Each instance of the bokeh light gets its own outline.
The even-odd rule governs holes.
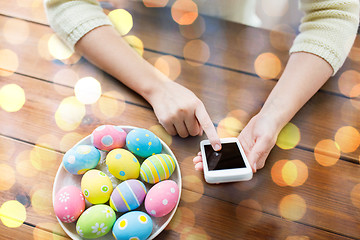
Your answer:
[[[358,147],[360,143],[360,134],[357,129],[351,126],[344,126],[337,130],[336,134],[335,135],[335,141],[338,145],[341,151],[345,153],[354,152]]]
[[[24,206],[19,202],[15,200],[12,200],[4,202],[0,208],[0,219],[4,225],[10,228],[15,228],[19,227],[23,224],[26,219],[26,210]]]
[[[69,94],[69,88],[63,86],[69,86],[74,87],[79,78],[79,77],[75,71],[71,69],[67,68],[57,71],[52,80],[55,84],[52,84],[54,88],[59,94],[68,96]]]
[[[281,172],[282,176],[282,178],[287,185],[294,187],[300,186],[304,184],[308,177],[308,168],[305,163],[299,160],[290,160],[292,161],[287,161],[282,168]]]
[[[152,126],[148,129],[152,132],[162,140],[169,146],[171,146],[172,142],[172,136],[168,133],[166,131],[162,125],[154,125]]]
[[[137,52],[140,56],[143,56],[144,50],[144,45],[141,39],[134,35],[128,35],[122,38]]]
[[[233,137],[237,137],[244,126],[237,118],[233,117],[226,117],[220,121],[217,127],[217,132],[220,138]]]
[[[85,104],[92,104],[96,102],[97,102],[100,97],[102,92],[101,90],[101,86],[99,82],[99,81],[92,77],[85,77],[80,79],[79,79],[75,85],[74,90],[76,98],[82,103]]]
[[[0,191],[4,191],[8,190],[15,184],[16,180],[15,176],[15,172],[12,167],[6,164],[0,164],[0,173],[1,171],[0,178]]]
[[[48,33],[46,34],[44,34],[39,40],[37,47],[39,55],[44,59],[49,61],[53,59],[53,57],[50,53],[49,46],[48,48],[48,43],[50,39],[53,35],[54,34]]]
[[[37,175],[38,174],[38,170],[32,165],[31,160],[31,152],[30,150],[26,150],[21,152],[17,155],[15,162],[16,162],[16,171],[23,176],[28,177],[33,177]]]
[[[305,215],[307,208],[305,200],[300,196],[296,194],[291,194],[282,198],[279,204],[279,212],[281,216],[289,220],[293,221],[297,221],[299,220]]]
[[[280,73],[282,69],[282,65],[280,60],[275,54],[268,52],[259,55],[256,59],[254,63],[254,66],[256,74],[260,76],[263,79],[273,79],[277,77]]]
[[[127,11],[123,9],[117,9],[112,11],[107,15],[116,29],[122,36],[128,34],[131,29],[132,29],[133,25],[133,19],[131,14]]]
[[[360,94],[360,73],[354,70],[347,70],[340,75],[338,82],[338,86],[341,93],[348,97],[353,98],[358,97]]]
[[[10,76],[17,70],[19,66],[19,62],[18,57],[16,53],[9,49],[0,49],[0,76]]]
[[[143,0],[144,5],[147,7],[165,7],[167,5],[168,1],[169,0]]]
[[[19,85],[15,84],[7,84],[0,89],[0,107],[4,109],[5,111],[10,112],[16,112],[20,110],[23,106],[25,103],[26,99],[24,90]]]
[[[187,175],[182,178],[184,188],[188,189],[190,190],[183,190],[181,197],[181,201],[182,200],[189,203],[197,202],[202,196],[204,193],[204,187],[203,182],[198,176],[194,175]]]
[[[246,199],[241,201],[236,209],[236,215],[238,220],[241,221],[246,221],[248,224],[253,225],[257,224],[261,218],[263,213],[262,212],[262,208],[260,204],[257,201],[253,199]]]
[[[199,39],[195,39],[197,40],[192,40],[186,43],[183,50],[184,57],[186,62],[191,65],[194,66],[200,66],[207,62],[210,56],[210,50],[207,44],[203,41]]]
[[[96,116],[102,119],[107,119],[111,118],[118,117],[125,111],[126,106],[125,97],[120,93],[116,91],[108,91],[110,92],[105,92],[100,98],[96,104],[92,105],[92,110],[95,116]]]
[[[167,229],[169,229],[181,234],[187,228],[192,228],[195,224],[195,216],[194,212],[190,209],[186,207],[178,207],[178,208],[171,221],[169,224],[166,228]]]
[[[38,137],[38,138],[35,143],[36,143],[37,146],[41,146],[49,149],[56,150],[58,149],[60,140],[58,137],[52,134],[45,134]]]
[[[180,240],[210,240],[211,238],[206,232],[203,228],[196,226],[192,227],[186,227],[182,232],[180,238]]]
[[[360,208],[360,184],[358,184],[354,186],[352,190],[350,195],[351,197],[352,204],[358,208]]]
[[[5,23],[3,29],[3,36],[7,42],[14,45],[18,45],[24,43],[27,39],[29,35],[29,23],[25,21],[14,18],[10,18],[5,21]]]
[[[16,0],[17,5],[20,7],[27,8],[31,8],[32,2],[33,1],[25,0]]]
[[[31,201],[32,207],[37,214],[42,215],[49,215],[53,214],[52,197],[52,191],[51,186],[47,186],[35,185],[31,194]]]
[[[81,124],[82,120],[86,113],[85,105],[78,101],[76,97],[68,97],[64,99],[63,99],[58,108],[55,114],[55,118],[57,126],[61,129],[65,131],[72,131],[74,130]]]
[[[8,140],[4,139],[6,138],[0,137],[0,161],[4,162],[9,160],[12,161],[12,156],[15,151],[15,142],[10,140]]]
[[[285,15],[289,7],[288,2],[288,0],[278,0],[274,1],[262,0],[261,3],[262,8],[265,13],[266,14],[271,17],[281,17]]]
[[[30,159],[32,166],[36,169],[40,171],[47,171],[52,169],[56,165],[57,161],[57,153],[55,152],[39,146],[35,144],[35,147],[31,150],[30,155]]]
[[[287,183],[284,181],[282,173],[282,170],[285,165],[288,161],[289,160],[278,160],[273,166],[271,170],[271,176],[274,183],[280,186],[287,186]]]
[[[299,128],[294,124],[290,122],[280,131],[280,132],[277,139],[276,144],[279,147],[283,149],[291,149],[295,147],[299,142],[301,137]]]
[[[198,16],[198,8],[196,3],[191,0],[176,0],[173,4],[171,8],[171,14],[175,22],[179,24],[180,25],[189,25],[193,23],[196,19]]]
[[[206,29],[206,24],[204,18],[200,16],[197,17],[197,18],[192,24],[188,25],[179,25],[179,29],[182,36],[188,39],[196,39],[201,37],[205,31]]]
[[[293,38],[288,35],[295,36],[295,32],[289,25],[283,24],[281,24],[279,25],[274,26],[270,32],[270,42],[273,47],[278,50],[283,51],[288,51],[292,45],[293,41]]]
[[[157,59],[154,64],[154,66],[166,76],[170,78],[172,80],[176,80],[180,74],[181,72],[181,66],[180,61],[176,58],[170,55],[165,55],[158,58]]]
[[[65,134],[62,138],[60,142],[60,150],[65,152],[69,150],[71,148],[78,142],[83,138],[85,137],[80,134],[75,132],[71,132],[66,134]]]
[[[350,51],[348,56],[351,60],[355,61],[360,62],[360,42],[359,38],[355,38],[355,44],[354,42],[353,46]]]
[[[315,147],[314,152],[315,159],[320,165],[325,166],[331,166],[335,164],[336,164],[339,159],[341,154],[339,145],[334,141],[330,139],[325,139],[318,142]]]
[[[56,240],[65,240],[65,238],[68,239],[64,236],[67,236],[63,229],[62,228],[59,223],[47,222],[43,222],[38,224],[37,224],[33,231],[33,236],[34,240],[43,240],[47,239],[47,240],[51,239]]]
[[[49,39],[48,44],[48,48],[50,53],[55,59],[62,60],[68,59],[72,56],[74,52],[68,47],[54,34],[52,34],[52,35]]]

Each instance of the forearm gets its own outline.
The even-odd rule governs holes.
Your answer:
[[[291,119],[300,109],[321,87],[333,73],[333,69],[326,61],[319,57],[309,53],[300,52],[298,53],[293,53],[290,58],[283,73],[278,82],[270,94],[260,112],[262,114],[271,117],[276,123],[279,132],[285,124],[291,120]]]
[[[91,31],[81,38],[75,46],[76,51],[80,52],[83,56],[95,65],[102,69],[148,100],[147,98],[157,86],[168,79],[132,49],[127,42],[123,40],[113,27],[109,26],[101,26]],[[106,44],[99,44],[99,40],[104,43]]]

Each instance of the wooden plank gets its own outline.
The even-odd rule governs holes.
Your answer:
[[[188,65],[184,60],[179,60],[179,64],[181,68],[181,74],[177,82],[191,89],[205,104],[213,122],[218,123],[231,111],[241,109],[245,111],[248,115],[246,119],[241,119],[242,125],[246,124],[250,117],[257,113],[276,82],[265,80],[235,72],[207,66],[199,67],[195,67]],[[314,149],[315,145],[320,141],[324,139],[333,139],[335,134],[338,129],[345,125],[349,125],[354,127],[360,129],[358,118],[359,101],[355,99],[351,100],[340,96],[319,92],[300,112],[292,121],[300,128],[301,134],[300,145],[310,149]],[[31,60],[31,56],[38,56],[32,51],[35,47],[33,43],[44,34],[36,34],[36,29],[41,29],[48,33],[51,31],[48,28],[36,25],[30,25],[35,27],[34,32],[34,38],[30,43],[28,47],[22,48],[12,47],[18,53],[19,59],[23,59],[19,67],[18,72],[41,78],[71,87],[74,86],[77,78],[72,79],[68,74],[78,75],[78,77],[91,76],[95,77],[102,85],[102,89],[105,94],[109,91],[115,90],[121,93],[122,98],[137,104],[149,107],[148,103],[138,95],[132,93],[128,88],[83,60],[78,63],[71,66],[57,64],[40,58],[36,60]],[[360,152],[359,149],[352,153],[342,153],[345,158],[357,159]],[[162,55],[146,52],[144,56],[147,59],[157,58]],[[329,118],[322,118],[325,112]],[[340,115],[343,121],[338,121]],[[213,91],[215,85],[217,92]],[[211,106],[223,106],[215,108]],[[316,110],[321,108],[323,111]],[[212,92],[210,95],[206,93]]]
[[[304,150],[296,149],[286,151],[274,149],[269,157],[265,168],[256,175],[253,181],[236,184],[226,184],[218,186],[204,184],[201,175],[194,171],[191,159],[198,150],[199,137],[184,139],[173,137],[171,147],[179,161],[184,179],[184,189],[189,189],[216,198],[223,199],[232,203],[237,204],[248,198],[258,201],[262,211],[279,216],[278,208],[281,198],[291,194],[297,194],[306,201],[306,214],[298,221],[321,229],[325,229],[351,237],[360,237],[360,230],[356,227],[358,223],[356,216],[358,211],[351,201],[351,191],[359,181],[357,177],[359,173],[359,168],[349,162],[339,161],[331,168],[325,168],[315,162],[313,154]],[[39,135],[50,134],[60,141],[67,132],[58,128],[55,123],[54,117],[57,106],[64,96],[58,94],[53,88],[52,84],[19,76],[8,78],[23,87],[26,91],[28,100],[22,109],[15,113],[0,112],[0,116],[4,124],[0,128],[0,133],[13,137],[20,137],[26,141],[34,143],[38,141]],[[151,110],[126,103],[125,110],[114,118],[104,120],[89,111],[82,123],[75,131],[83,136],[88,134],[97,126],[101,124],[133,125],[145,128],[149,128],[157,124],[156,118]],[[284,159],[299,159],[307,165],[309,178],[305,185],[298,187],[281,187],[274,184],[271,180],[271,169],[275,162]],[[66,97],[72,95],[72,89],[63,86]],[[193,201],[194,196],[190,196],[188,201]],[[16,128],[10,128],[5,126],[20,126]],[[54,149],[59,149],[59,146],[53,146]],[[50,144],[58,143],[52,140]],[[32,88],[35,84],[38,88]],[[318,221],[319,217],[323,220]]]
[[[277,32],[254,28],[239,24],[210,17],[202,16],[207,27],[201,38],[209,47],[210,51],[210,57],[207,62],[220,68],[224,67],[236,71],[243,71],[252,75],[256,74],[254,67],[255,60],[261,53],[270,52],[276,55],[284,68],[288,58],[288,50],[295,36],[293,34]],[[146,48],[168,54],[184,57],[183,50],[189,40],[182,36],[179,30],[179,26],[171,19],[170,9],[166,8],[156,9],[148,9],[141,4],[133,2],[126,4],[126,8],[132,13],[134,20],[134,26],[132,30],[128,35],[133,34],[139,37],[143,41]],[[349,70],[355,70],[360,71],[359,59],[356,57],[360,47],[360,41],[358,36],[355,44],[350,53],[350,57],[346,61],[344,65],[336,76],[330,79],[322,88],[322,90],[339,94],[344,94],[339,91],[339,79],[343,73]],[[21,8],[11,8],[11,4],[6,1],[0,1],[0,13],[27,19],[42,23],[46,20],[42,19],[32,18],[31,7],[27,11]],[[5,21],[0,18],[0,22]],[[279,44],[280,41],[283,45]]]
[[[3,240],[16,240],[21,239],[26,240],[24,239],[45,240],[54,239],[65,240],[69,240],[70,238],[58,235],[57,234],[38,227],[34,228],[35,227],[25,224],[24,224],[17,228],[8,228],[1,224],[0,225],[0,234],[1,232],[0,239]]]
[[[246,200],[238,203],[230,203],[222,201],[215,193],[216,198],[208,196],[207,191],[202,194],[198,193],[198,188],[196,191],[188,190],[193,184],[188,181],[184,181],[184,185],[182,197],[178,211],[173,220],[163,233],[159,235],[158,239],[178,239],[196,235],[202,237],[201,239],[211,238],[218,239],[225,237],[232,239],[236,236],[243,236],[242,239],[269,238],[285,238],[289,236],[296,236],[304,234],[311,239],[327,239],[336,237],[338,239],[349,239],[343,236],[298,223],[285,220],[276,216],[262,212],[261,203],[249,196],[248,195]],[[62,231],[53,214],[48,217],[32,210],[35,206],[34,202],[26,208],[27,215],[26,222],[17,229],[8,228],[0,224],[2,237],[15,237],[9,239],[30,239],[32,235],[36,239],[49,239],[54,235],[58,239],[67,239],[65,233]],[[22,179],[17,175],[17,183],[9,192],[16,191],[22,188],[29,192],[29,185],[26,183],[36,180],[37,182],[46,183],[53,182],[54,173],[39,178],[39,175]],[[8,138],[0,137],[0,147],[5,146],[7,149],[12,144],[17,151],[11,156],[7,156],[16,158],[24,151],[32,149],[32,145],[13,140]],[[18,169],[19,162],[8,159],[2,159],[2,161],[8,160],[9,165]],[[47,200],[43,203],[51,202],[51,197],[43,193],[41,196]],[[1,196],[1,200],[12,199],[6,192]],[[35,170],[28,165],[30,167],[22,169],[29,172]],[[63,154],[54,152],[60,159]]]

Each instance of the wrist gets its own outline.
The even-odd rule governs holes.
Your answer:
[[[290,121],[293,116],[290,113],[290,111],[287,111],[285,106],[282,104],[280,100],[273,100],[270,102],[266,102],[263,107],[258,114],[260,118],[264,119],[270,123],[272,123],[273,127],[277,134],[278,133],[279,133],[284,126]]]

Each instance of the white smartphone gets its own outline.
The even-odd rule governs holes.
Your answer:
[[[208,139],[201,141],[200,146],[203,162],[204,174],[206,182],[211,183],[222,183],[227,182],[246,181],[252,179],[253,174],[252,169],[240,144],[239,140],[236,138],[221,138],[222,149],[219,151],[214,151]]]

